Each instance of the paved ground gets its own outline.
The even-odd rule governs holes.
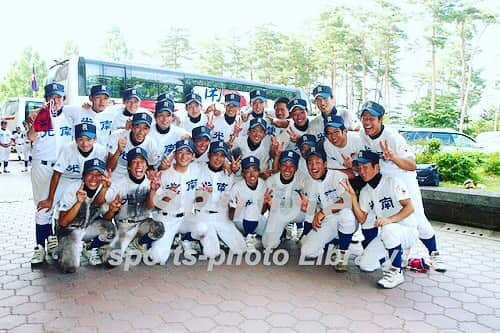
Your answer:
[[[77,274],[61,275],[54,266],[47,265],[39,269],[31,269],[29,262],[34,239],[33,204],[28,174],[22,174],[17,163],[12,162],[11,175],[0,174],[0,332],[171,332],[182,331],[255,332],[273,331],[321,332],[325,331],[340,332],[489,332],[500,329],[500,241],[443,231],[438,232],[441,249],[449,264],[449,271],[443,274],[432,271],[426,274],[406,272],[406,282],[397,289],[383,290],[374,287],[381,272],[366,274],[353,267],[345,274],[336,273],[330,266],[297,266],[295,257],[285,266],[247,266],[219,266],[208,272],[206,262],[199,262],[192,266],[133,266],[127,273],[122,267],[111,270],[83,266]],[[423,254],[421,246],[415,252]]]

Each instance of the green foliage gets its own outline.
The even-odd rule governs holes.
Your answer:
[[[128,48],[127,43],[119,27],[114,26],[106,34],[105,40],[101,48],[102,53],[105,58],[114,61],[128,61],[132,59],[132,51]]]
[[[189,39],[189,30],[185,28],[171,26],[169,32],[160,40],[160,44],[158,52],[160,59],[160,64],[166,68],[176,70],[181,68],[184,61],[191,59],[190,55],[192,52],[192,48]]]
[[[440,140],[436,139],[431,140],[424,143],[424,150],[420,153],[417,154],[416,162],[420,164],[427,164],[434,163],[437,157],[437,156],[440,152],[442,144]]]
[[[461,183],[468,179],[473,179],[476,183],[479,179],[479,177],[475,170],[477,165],[477,158],[463,153],[457,152],[451,153],[442,153],[437,156],[436,163],[438,167],[440,174],[444,181],[449,181],[457,183]]]
[[[419,101],[414,103],[409,106],[412,113],[412,116],[409,121],[413,125],[424,127],[441,127],[439,128],[447,127],[456,129],[458,126],[459,111],[457,106],[458,96],[454,94],[447,94],[445,95],[440,95],[436,96],[436,107],[435,112],[431,112],[431,96],[427,95]]]
[[[500,176],[500,153],[498,152],[496,153],[490,154],[486,160],[485,161],[483,167],[486,174]]]
[[[36,76],[39,88],[39,90],[36,94],[37,97],[43,97],[43,89],[47,74],[47,68],[46,63],[42,60],[38,52],[34,52],[31,48],[27,48],[23,51],[19,60],[14,63],[0,84],[0,101],[8,97],[25,96],[33,96],[33,92],[31,88],[31,76],[33,63],[35,66]]]

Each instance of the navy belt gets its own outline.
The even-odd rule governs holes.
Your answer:
[[[211,214],[215,214],[220,212],[216,211],[209,210],[208,213]]]
[[[184,213],[180,213],[173,215],[174,217],[179,218],[184,216]],[[162,215],[166,216],[169,215],[171,215],[167,212],[162,212]]]
[[[55,164],[55,162],[45,161],[47,160],[42,160],[40,161],[42,165],[46,165],[46,166],[50,165],[52,168]]]

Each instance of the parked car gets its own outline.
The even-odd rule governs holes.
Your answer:
[[[449,128],[429,128],[407,127],[401,127],[397,129],[406,139],[410,145],[414,146],[419,142],[425,142],[433,139],[437,139],[441,141],[443,151],[474,151],[481,152],[485,151],[484,147],[478,144],[472,137]]]
[[[2,103],[1,108],[1,120],[6,120],[8,124],[8,129],[13,132],[18,126],[21,127],[23,122],[27,118],[29,114],[39,108],[43,106],[43,100],[39,98],[21,97],[14,97],[12,98],[8,98]]]
[[[476,138],[476,142],[481,146],[488,152],[500,152],[500,131],[491,131],[489,132],[484,132],[479,134]]]

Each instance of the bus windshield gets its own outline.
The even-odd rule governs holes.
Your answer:
[[[81,57],[75,57],[57,63],[50,68],[47,82],[58,82],[64,84],[67,92],[66,104],[78,104],[86,101],[91,86],[98,84],[103,84],[107,85],[114,103],[121,103],[121,92],[127,88],[138,88],[142,97],[141,106],[150,109],[154,109],[154,101],[159,94],[168,93],[173,97],[176,103],[184,103],[183,98],[186,93],[195,92],[202,97],[204,105],[217,102],[222,102],[225,94],[232,92],[240,94],[243,98],[243,106],[249,98],[248,94],[251,90],[259,88],[266,90],[268,99],[275,100],[280,97],[307,99],[303,91],[298,88],[209,75],[195,74],[152,67],[103,61]]]

